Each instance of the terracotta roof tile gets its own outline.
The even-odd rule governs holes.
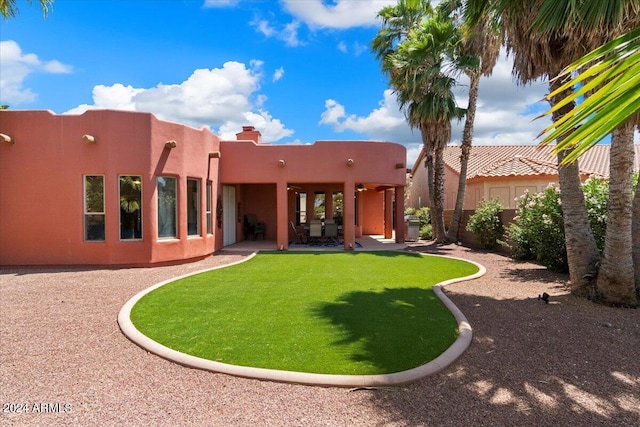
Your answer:
[[[483,145],[485,146],[473,146],[467,174],[468,178],[484,176],[525,176],[541,174],[557,174],[557,157],[553,154],[550,146],[540,148],[536,145],[515,145],[501,146]],[[597,145],[585,153],[579,162],[581,173],[589,175],[609,176],[609,145]],[[459,173],[460,167],[460,147],[451,145],[446,147],[444,154],[444,160],[446,165]],[[634,170],[640,170],[640,145],[636,143]],[[423,157],[422,153],[414,167],[421,166]]]

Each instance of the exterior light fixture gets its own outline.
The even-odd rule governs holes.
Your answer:
[[[285,160],[281,159],[279,160],[278,161],[278,166],[282,168],[283,166],[284,168],[286,164]]]
[[[170,140],[165,142],[165,148],[170,149],[175,148],[177,146],[177,142],[174,140]]]
[[[363,184],[358,184],[357,189],[358,192],[361,192],[365,190],[365,188]]]
[[[350,158],[348,160],[347,158],[346,165],[349,167],[353,166],[354,162],[354,160]]]
[[[403,169],[405,168],[405,164],[403,163],[396,163],[395,166],[396,169]]]
[[[209,158],[215,158],[219,159],[221,156],[221,155],[220,151],[216,151],[209,153]]]
[[[85,134],[82,136],[82,140],[87,143],[92,143],[92,144],[97,142],[95,136],[89,134]]]
[[[6,134],[2,133],[0,133],[0,139],[4,142],[8,144],[12,145],[16,142],[15,141],[13,138]]]

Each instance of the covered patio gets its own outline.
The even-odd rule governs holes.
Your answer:
[[[340,231],[336,240],[346,250],[356,249],[358,245],[356,240],[367,235],[380,235],[399,244],[404,243],[404,189],[406,181],[406,150],[401,144],[367,141],[320,141],[310,145],[273,145],[260,142],[260,133],[248,125],[237,135],[238,141],[221,141],[220,174],[224,243],[225,248],[246,240],[254,242],[263,239],[267,249],[288,250],[291,242],[299,241],[299,235],[309,234],[310,222],[317,221],[326,224],[335,224]],[[257,233],[246,226],[247,215],[263,224]]]

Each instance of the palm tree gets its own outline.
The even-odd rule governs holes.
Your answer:
[[[385,24],[373,41],[372,46],[378,58],[382,60],[382,69],[390,76],[390,84],[395,89],[401,109],[405,109],[410,126],[420,129],[425,152],[425,165],[427,169],[429,193],[429,204],[434,236],[438,243],[446,240],[443,211],[444,175],[443,151],[446,145],[451,139],[451,120],[455,118],[460,119],[465,111],[456,106],[453,88],[457,81],[446,72],[448,64],[455,70],[455,59],[454,51],[459,39],[459,34],[452,20],[435,13],[428,2],[408,1],[401,0],[396,7],[389,7],[382,10],[379,15]],[[406,15],[400,19],[401,12]]]
[[[586,63],[595,63],[591,68],[550,95],[580,83],[578,90],[559,104],[556,109],[575,101],[575,96],[588,95],[587,99],[567,113],[563,119],[547,128],[548,135],[542,142],[547,143],[559,135],[570,135],[563,140],[561,149],[572,149],[568,160],[576,159],[605,135],[611,132],[610,188],[607,212],[607,230],[602,260],[596,284],[596,297],[610,304],[637,305],[640,291],[640,224],[634,224],[634,211],[639,209],[640,197],[637,192],[633,201],[633,132],[640,119],[640,77],[640,34],[638,13],[640,9],[640,1],[629,1],[620,3],[618,8],[605,7],[599,2],[584,2],[576,9],[568,10],[552,4],[543,5],[536,26],[543,30],[551,28],[564,29],[567,22],[579,22],[585,31],[598,31],[608,25],[606,18],[608,14],[613,14],[617,27],[616,31],[627,28],[637,28],[583,57],[567,69],[572,70]],[[604,107],[598,107],[598,98],[608,101]],[[640,221],[640,217],[636,212],[635,221]]]
[[[0,13],[6,21],[10,18],[14,18],[18,13],[18,9],[16,4],[16,0],[0,0]],[[39,0],[40,5],[43,10],[43,13],[46,18],[49,8],[53,4],[53,0]],[[32,4],[32,0],[25,0],[27,3]]]
[[[551,26],[544,30],[541,29],[539,14],[548,11],[545,5],[548,0],[530,0],[522,2],[511,2],[507,0],[494,0],[490,1],[468,0],[467,16],[472,19],[488,7],[497,12],[506,40],[507,50],[514,54],[514,73],[520,82],[527,83],[541,77],[548,77],[550,81],[550,93],[561,87],[568,78],[558,78],[563,68],[601,43],[610,39],[620,30],[619,22],[620,15],[613,15],[596,29],[578,25],[574,25],[576,21],[569,19],[565,21],[568,25]],[[591,284],[590,278],[597,270],[599,255],[587,218],[584,196],[581,190],[578,163],[566,164],[562,162],[567,153],[562,151],[558,153],[559,169],[559,180],[562,197],[567,253],[572,291],[579,292]],[[551,115],[555,123],[573,108],[573,103],[568,103],[557,108]],[[552,107],[561,102],[564,96],[572,92],[570,87],[563,92],[548,99]],[[566,135],[560,135],[557,139],[558,143],[562,142]],[[554,2],[563,5],[576,2]]]
[[[494,20],[485,12],[472,27],[462,20],[458,24],[462,33],[462,42],[459,46],[461,56],[477,57],[479,61],[478,66],[465,67],[463,71],[469,78],[468,104],[461,143],[460,170],[457,193],[454,211],[447,233],[447,240],[453,242],[458,240],[459,225],[461,221],[466,191],[466,181],[468,165],[472,147],[473,130],[478,96],[480,76],[490,76],[496,63],[501,43],[500,31]],[[463,0],[443,0],[438,7],[439,13],[457,20],[456,14],[460,12],[463,7]]]

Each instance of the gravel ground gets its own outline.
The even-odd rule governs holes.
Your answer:
[[[448,286],[446,293],[467,317],[475,334],[470,348],[446,370],[404,387],[367,390],[313,387],[244,379],[182,367],[148,353],[124,338],[115,321],[119,310],[131,296],[155,283],[184,273],[237,260],[244,254],[224,253],[190,264],[142,269],[67,269],[37,268],[0,270],[0,425],[161,426],[225,426],[229,425],[344,426],[477,426],[488,425],[553,426],[640,425],[640,310],[606,308],[566,294],[566,276],[549,273],[536,265],[516,262],[499,255],[483,253],[456,246],[435,247],[414,245],[411,250],[446,254],[471,259],[487,266],[487,275],[477,280]],[[536,299],[543,291],[551,295],[549,305]]]

